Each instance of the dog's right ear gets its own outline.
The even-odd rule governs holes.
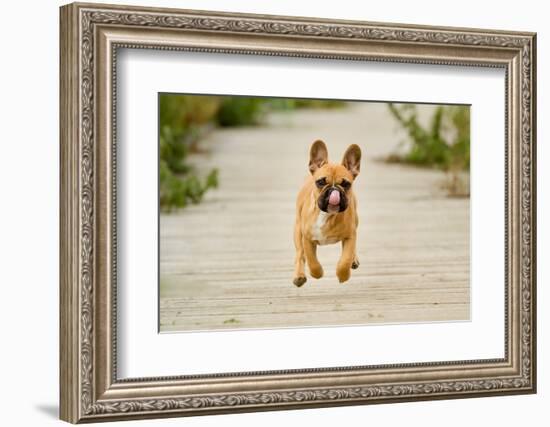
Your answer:
[[[328,162],[328,151],[326,146],[324,142],[320,140],[317,140],[311,145],[310,152],[309,169],[312,174],[319,168]]]

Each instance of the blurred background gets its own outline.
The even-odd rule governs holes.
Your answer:
[[[469,217],[470,109],[466,106],[300,99],[160,94],[160,331],[178,331],[469,320],[470,311],[470,221]],[[349,144],[359,144],[363,154],[360,175],[353,184],[358,200],[359,227],[357,248],[361,265],[345,285],[337,283],[334,269],[340,253],[340,244],[319,247],[318,254],[326,274],[321,280],[311,279],[299,290],[292,283],[294,255],[293,234],[296,195],[306,176],[310,144],[320,138],[327,144],[331,161],[338,162]]]
[[[337,100],[326,100],[224,96],[211,96],[168,94],[159,94],[160,122],[160,206],[165,211],[182,208],[191,203],[199,203],[207,190],[217,188],[219,179],[217,167],[207,171],[199,170],[190,163],[189,157],[201,151],[201,140],[216,127],[232,127],[261,126],[270,112],[291,112],[298,109],[343,109],[354,103]],[[447,176],[446,185],[449,196],[469,196],[469,178],[464,172],[469,172],[470,160],[470,115],[468,106],[439,105],[428,115],[420,116],[416,104],[399,104],[387,103],[388,120],[392,118],[396,127],[400,127],[405,135],[401,135],[397,144],[390,146],[394,151],[381,160],[439,169]]]

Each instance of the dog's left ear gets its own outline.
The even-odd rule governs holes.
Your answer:
[[[347,149],[345,153],[343,158],[342,163],[352,174],[355,180],[360,171],[361,150],[359,146],[355,144],[351,144]]]

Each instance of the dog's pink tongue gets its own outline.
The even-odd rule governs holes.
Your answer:
[[[328,201],[330,205],[336,206],[340,204],[340,194],[338,190],[333,190],[330,195]]]

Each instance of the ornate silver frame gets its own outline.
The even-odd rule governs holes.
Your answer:
[[[296,408],[527,393],[536,391],[535,287],[536,273],[535,69],[536,37],[533,33],[446,28],[273,16],[235,14],[91,4],[73,4],[61,7],[60,135],[61,139],[60,298],[60,418],[73,423],[82,422]],[[506,260],[505,355],[504,359],[262,372],[165,378],[116,379],[116,260],[115,151],[116,56],[118,47],[160,49],[337,59],[502,67],[506,72],[506,177],[506,205],[505,218]]]

